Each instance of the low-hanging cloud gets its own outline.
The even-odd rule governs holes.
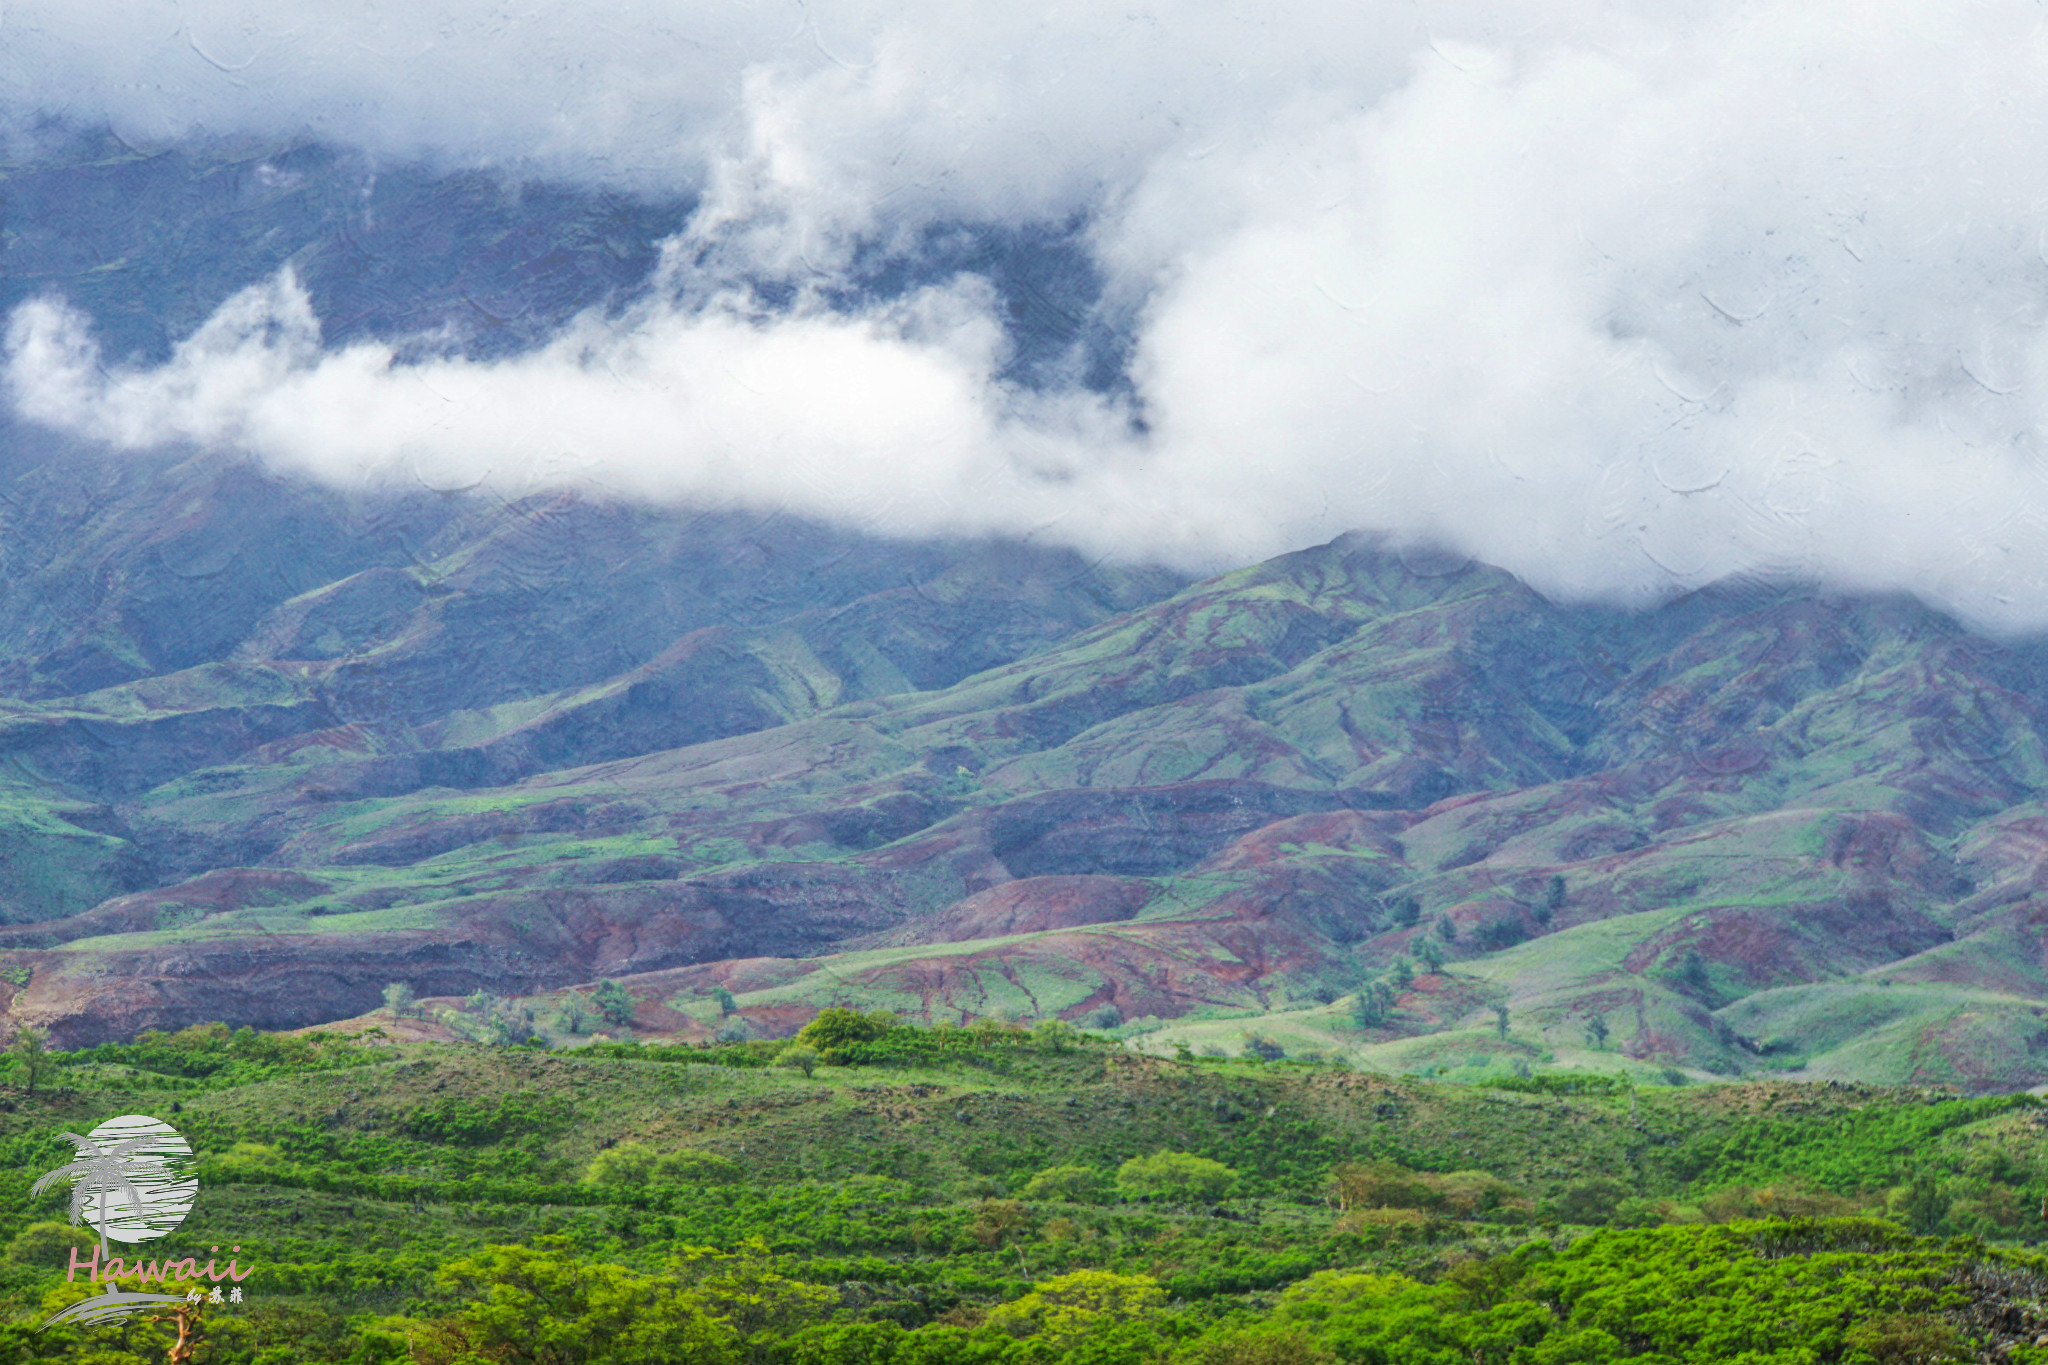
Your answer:
[[[507,360],[405,359],[388,344],[331,349],[290,275],[236,297],[159,368],[108,371],[82,318],[54,298],[22,306],[8,326],[8,382],[25,416],[126,447],[185,441],[236,446],[331,479],[404,468],[436,484],[586,482],[632,497],[746,499],[900,534],[1004,530],[1192,564],[1256,558],[1363,526],[1451,544],[1559,594],[1640,600],[1741,572],[1816,577],[1856,588],[1910,590],[1992,627],[2048,627],[2048,160],[2048,34],[2021,3],[1755,6],[1709,15],[1563,6],[1526,32],[1486,5],[1432,6],[1373,21],[1334,4],[1253,20],[1218,6],[1076,7],[1023,15],[993,5],[674,9],[615,0],[563,19],[513,6],[417,6],[373,31],[315,8],[186,5],[182,28],[113,42],[107,6],[9,8],[0,91],[13,107],[106,118],[135,136],[304,129],[386,151],[696,191],[702,199],[653,299],[626,315],[576,318],[548,347]],[[909,252],[932,223],[1067,221],[1078,215],[1106,286],[1102,310],[1131,333],[1128,386],[1111,396],[1006,383],[1002,309],[971,276],[885,302],[844,303],[857,251]]]

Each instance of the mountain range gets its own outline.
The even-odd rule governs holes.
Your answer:
[[[2048,839],[2048,654],[2033,642],[1987,640],[1921,604],[1778,583],[1728,584],[1644,611],[1551,602],[1490,566],[1361,534],[1208,579],[1010,541],[882,541],[759,510],[636,505],[588,492],[321,486],[215,450],[109,455],[8,418],[0,436],[0,936],[10,1015],[74,1046],[205,1020],[291,1028],[365,1015],[395,981],[426,997],[515,997],[545,1016],[571,987],[621,980],[645,1034],[787,1033],[831,1002],[939,1019],[1058,1016],[1120,1031],[1137,1046],[1332,1052],[1397,1070],[1583,1065],[1684,1074],[1770,1073],[2002,1089],[2048,1082],[2048,905],[2039,868]],[[310,153],[196,159],[107,153],[8,177],[8,287],[91,292],[128,270],[130,342],[144,352],[246,273],[296,262],[337,317],[526,318],[531,325],[627,291],[680,209],[526,195],[513,203],[469,182],[384,176],[421,222],[458,224],[446,244],[348,257],[318,197],[361,168]],[[151,195],[215,205],[235,232],[180,237],[213,271],[207,296],[152,224]],[[95,176],[129,185],[144,207],[88,238],[59,230],[88,211]],[[520,344],[511,324],[479,330],[477,348]]]

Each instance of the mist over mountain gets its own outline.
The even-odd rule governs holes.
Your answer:
[[[1279,16],[1187,8],[1021,18],[976,6],[769,5],[712,13],[616,0],[569,18],[441,3],[391,16],[213,0],[161,23],[127,3],[14,6],[0,58],[0,96],[16,171],[73,159],[75,130],[106,129],[133,156],[235,192],[99,201],[56,237],[97,246],[107,218],[156,224],[151,249],[72,260],[10,313],[6,376],[15,409],[37,423],[118,448],[225,447],[346,487],[368,474],[519,492],[568,485],[667,504],[739,501],[882,535],[1035,535],[1100,554],[1212,573],[1366,528],[1498,563],[1555,598],[1651,604],[1736,574],[1914,595],[1986,628],[2021,633],[2041,625],[2041,169],[2029,151],[2042,111],[2040,16],[2026,5],[1913,5],[1883,26],[1839,7],[1553,7],[1540,18],[1482,3],[1376,12],[1311,4]],[[161,308],[106,300],[147,296],[150,275],[183,285]],[[15,190],[48,223],[67,222],[61,199]],[[548,249],[519,232],[554,215]],[[103,165],[72,183],[131,183]]]
[[[2047,662],[2038,648],[1992,643],[1913,601],[1764,586],[1714,589],[1647,613],[1556,604],[1488,566],[1357,536],[1199,583],[1011,542],[884,542],[754,512],[667,512],[569,490],[520,498],[396,488],[343,493],[218,454],[155,457],[38,451],[18,440],[5,503],[5,913],[12,1014],[75,1044],[209,1018],[290,1027],[366,1012],[393,980],[433,997],[488,991],[535,1001],[605,976],[626,981],[649,1028],[695,1037],[707,1028],[689,1002],[723,987],[747,1029],[786,1034],[824,1003],[880,1004],[931,1021],[1011,1013],[1116,1022],[1147,1045],[1239,1043],[1246,1029],[1400,1068],[1580,1055],[1597,1015],[1618,1057],[1649,1066],[2016,1086],[2048,1072],[2048,971],[2039,888]],[[1387,1016],[1360,1024],[1355,999],[1408,966]],[[1515,1031],[1496,1038],[1490,1008],[1505,1003]]]
[[[1170,83],[1243,36],[1236,20],[1126,30],[1084,62],[1084,30],[1050,32],[977,103],[918,61],[986,59],[988,34],[818,14],[796,40],[737,24],[685,99],[655,71],[673,36],[657,27],[615,107],[556,79],[553,132],[490,78],[532,35],[473,40],[371,128],[350,101],[406,64],[331,62],[296,87],[304,41],[194,14],[151,97],[99,78],[65,15],[31,6],[1,68],[13,139],[0,190],[0,304],[8,313],[0,470],[0,911],[13,1018],[81,1043],[209,1018],[288,1027],[360,1015],[396,980],[432,997],[490,991],[540,1002],[604,976],[627,981],[649,1030],[698,1037],[697,998],[726,989],[745,1028],[780,1037],[825,1003],[882,1004],[925,1020],[1010,1013],[1112,1023],[1143,1046],[1241,1046],[1247,1030],[1400,1069],[1585,1061],[2007,1087],[2047,1080],[2041,615],[2037,169],[2003,137],[2041,86],[2003,8],[1957,22],[1935,76],[2016,93],[1992,115],[1930,89],[1907,128],[1867,96],[1926,53],[1869,36],[1788,77],[1819,41],[1789,10],[1758,9],[1749,28],[1628,18],[1605,47],[1575,12],[1513,34],[1476,8],[1378,35],[1308,74],[1281,55],[1229,98]],[[1332,12],[1259,36],[1261,53],[1360,22]],[[1169,56],[1152,84],[1111,92],[1109,62]],[[260,97],[213,80],[224,71],[273,73]]]

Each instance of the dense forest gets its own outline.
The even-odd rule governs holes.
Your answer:
[[[29,1190],[71,1155],[63,1136],[124,1112],[164,1118],[193,1144],[202,1192],[182,1228],[144,1249],[153,1258],[237,1254],[244,1302],[195,1309],[197,1362],[692,1362],[758,1365],[1310,1365],[1317,1362],[1797,1361],[2048,1360],[2048,1261],[2033,1248],[2048,1229],[2048,1117],[2032,1095],[1968,1099],[1935,1091],[1767,1082],[1646,1085],[1614,1075],[1557,1072],[1463,1085],[1294,1060],[1143,1057],[1064,1024],[913,1028],[886,1017],[827,1010],[796,1041],[666,1046],[596,1041],[577,1048],[400,1042],[391,1030],[275,1035],[208,1025],[41,1057],[17,1055],[0,1119],[7,1153],[0,1360],[163,1361],[176,1323],[136,1317],[103,1330],[37,1326],[95,1289],[65,1267],[97,1256],[91,1232],[68,1225],[62,1189]]]

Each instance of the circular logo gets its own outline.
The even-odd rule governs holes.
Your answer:
[[[64,1133],[75,1149],[74,1160],[36,1181],[34,1193],[60,1182],[69,1182],[71,1190],[71,1221],[92,1227],[104,1241],[135,1243],[159,1238],[176,1229],[193,1206],[199,1183],[190,1171],[193,1155],[189,1145],[174,1128],[160,1120],[144,1115],[124,1115],[103,1122],[86,1135]]]

